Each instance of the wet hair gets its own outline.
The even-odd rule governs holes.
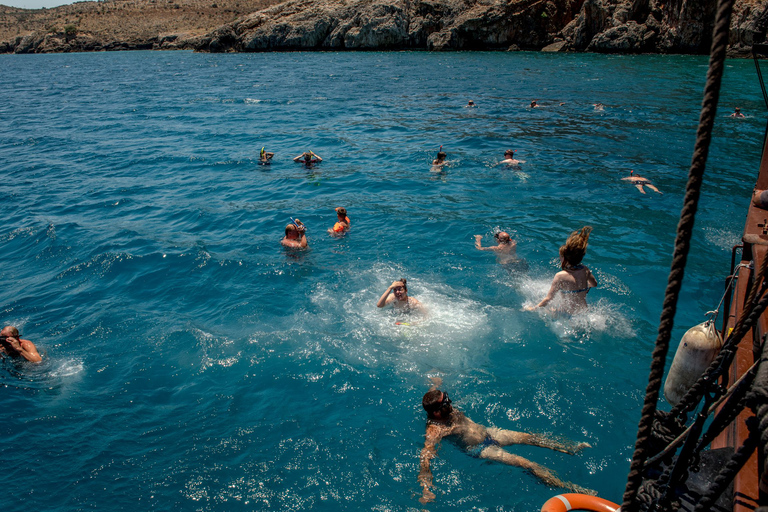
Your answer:
[[[443,401],[443,392],[437,389],[435,389],[428,392],[423,396],[422,403],[423,408],[429,413],[433,413],[440,409]]]
[[[13,326],[6,326],[0,332],[4,332],[7,333],[3,335],[18,338],[19,336],[19,332],[17,328]]]
[[[340,207],[336,209],[337,214],[344,217],[345,216],[347,215],[347,212],[345,208],[344,207]]]
[[[444,152],[441,151],[437,153],[437,158],[446,158],[447,154]]]
[[[402,282],[404,290],[407,292],[408,290],[407,286],[407,282],[405,278],[402,278],[398,280],[401,282]]]
[[[298,231],[298,228],[292,223],[288,223],[285,228],[285,232],[286,236],[290,233],[288,232],[297,231]]]
[[[580,264],[586,252],[589,237],[592,230],[592,226],[585,226],[579,231],[575,231],[570,234],[564,245],[560,247],[560,255],[563,259],[562,266],[563,269]]]
[[[514,150],[509,149],[504,152],[504,156],[509,155],[513,156],[514,158]]]
[[[507,243],[511,242],[511,237],[508,233],[501,231],[497,233],[494,236],[499,242],[503,243]],[[502,237],[502,232],[505,238],[503,240]]]

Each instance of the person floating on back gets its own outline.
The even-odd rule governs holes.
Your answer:
[[[660,194],[662,194],[657,187],[656,187],[647,179],[638,175],[634,175],[634,171],[630,169],[630,176],[621,179],[625,181],[628,181],[634,185],[641,193],[646,194],[644,187],[647,187],[652,190]]]
[[[306,236],[306,228],[302,222],[298,219],[292,219],[292,222],[286,225],[285,230],[285,235],[281,242],[284,247],[303,250],[308,248],[308,242]]]
[[[587,447],[592,447],[587,443],[560,442],[541,435],[483,426],[473,421],[452,406],[452,402],[447,393],[436,388],[441,382],[437,379],[432,389],[423,396],[422,405],[427,413],[427,422],[424,446],[421,451],[418,481],[422,488],[422,495],[419,501],[423,504],[434,501],[433,478],[430,466],[431,460],[437,456],[437,445],[444,437],[455,436],[457,443],[472,457],[489,460],[523,468],[549,486],[563,488],[579,493],[595,495],[596,492],[559,479],[554,472],[534,462],[508,452],[503,447],[515,444],[522,444],[547,448],[572,455]]]
[[[350,228],[350,221],[345,208],[341,207],[337,207],[335,210],[337,214],[337,221],[332,228],[328,229],[328,233],[333,236],[340,236],[347,232]]]
[[[537,305],[526,307],[528,311],[547,306],[560,293],[562,300],[555,312],[571,314],[586,310],[587,306],[586,296],[590,289],[597,286],[597,281],[588,268],[581,263],[586,251],[590,234],[593,229],[589,226],[585,226],[579,231],[574,231],[568,238],[565,244],[561,246],[559,251],[562,270],[555,275],[548,293]]]
[[[23,358],[28,361],[37,363],[43,361],[36,347],[30,340],[22,339],[17,328],[12,326],[5,326],[0,332],[0,354],[14,358]]]

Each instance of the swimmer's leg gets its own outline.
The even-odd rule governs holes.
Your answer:
[[[554,472],[545,467],[519,456],[511,454],[496,446],[488,446],[480,453],[479,457],[483,459],[491,460],[513,466],[520,467],[527,470],[547,485],[567,489],[579,493],[596,495],[595,491],[581,487],[570,482],[564,482],[557,477]]]
[[[648,187],[652,190],[660,194],[664,194],[658,190],[658,188],[653,185],[649,184],[644,185]]]
[[[587,443],[563,442],[552,439],[540,434],[533,434],[495,428],[489,428],[487,431],[488,435],[502,446],[514,444],[524,444],[552,449],[553,450],[573,455],[585,448],[592,447]]]
[[[646,192],[644,190],[643,185],[637,184],[635,186],[642,194],[646,194]]]

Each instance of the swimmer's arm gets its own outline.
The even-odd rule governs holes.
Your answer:
[[[12,342],[15,338],[7,338],[11,343],[11,346],[23,357],[27,360],[31,362],[41,362],[42,359],[37,350],[35,346],[31,341],[22,339],[18,339],[17,343]]]
[[[377,308],[381,308],[392,302],[394,300],[394,296],[390,295],[391,294],[394,283],[389,286],[379,299],[377,303]]]
[[[318,162],[321,162],[323,159],[318,155],[311,151],[310,150],[310,155],[318,160]]]
[[[543,307],[550,303],[554,298],[556,294],[560,288],[559,279],[557,275],[553,280],[552,284],[548,293],[542,301],[535,306],[525,308],[528,310],[532,310]]]
[[[589,288],[596,287],[598,286],[596,279],[592,273],[588,268],[587,270],[587,283]]]
[[[482,235],[474,235],[475,239],[475,245],[476,249],[483,251],[495,251],[499,250],[499,246],[496,246],[482,247],[481,243]]]
[[[433,501],[435,497],[434,493],[429,489],[433,487],[433,477],[430,466],[431,459],[437,456],[436,449],[437,444],[443,436],[443,431],[434,425],[428,425],[426,430],[425,443],[420,455],[420,472],[418,477],[418,481],[422,487],[422,497],[418,500],[423,504]]]
[[[304,155],[303,152],[302,154],[294,158],[293,159],[294,162],[297,162],[303,159]]]
[[[301,239],[297,241],[284,238],[281,240],[281,244],[286,247],[293,248],[305,249],[309,246],[305,235],[302,235]]]

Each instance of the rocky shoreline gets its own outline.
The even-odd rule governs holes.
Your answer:
[[[201,34],[177,33],[116,39],[82,31],[28,34],[0,43],[0,53],[38,53],[148,49],[192,49],[203,52],[253,52],[297,50],[414,50],[441,51],[494,50],[525,50],[627,53],[708,54],[715,7],[715,0],[673,0],[665,4],[654,0],[431,0],[290,0],[240,16],[231,22],[213,27]],[[752,44],[764,41],[768,30],[768,0],[738,0],[732,17],[729,56],[746,57]]]

